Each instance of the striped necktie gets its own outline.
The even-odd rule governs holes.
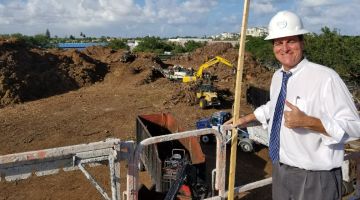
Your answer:
[[[282,71],[283,75],[281,88],[277,101],[273,118],[273,120],[270,137],[269,151],[270,157],[273,163],[279,160],[280,138],[280,132],[283,113],[286,96],[286,92],[287,84],[288,80],[292,74],[293,73],[289,72]]]

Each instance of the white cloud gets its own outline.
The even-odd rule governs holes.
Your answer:
[[[217,2],[218,1],[212,0],[188,0],[183,3],[183,9],[189,12],[196,13],[205,13],[210,11],[213,6],[216,6]]]
[[[273,13],[276,9],[273,4],[274,2],[270,0],[254,0],[251,4],[250,2],[250,6],[256,15],[266,14],[270,13]]]
[[[170,24],[192,24],[197,23],[205,18],[206,14],[211,12],[211,11],[216,5],[218,1],[212,0],[191,0],[182,2],[182,3],[177,0],[154,0],[156,5],[157,11],[156,15],[158,22],[166,22]]]
[[[238,15],[234,14],[230,14],[232,15],[228,15],[222,18],[222,22],[225,23],[235,24],[239,24],[240,23]]]
[[[302,0],[301,2],[300,0],[298,4],[303,6],[305,7],[320,6],[324,6],[328,5],[335,4],[340,1],[338,0]]]
[[[140,6],[135,4],[133,0],[60,0],[30,0],[26,1],[6,1],[2,4],[0,4],[2,8],[8,12],[0,12],[0,18],[9,18],[17,22],[21,22],[24,24],[33,24],[33,22],[40,23],[53,23],[66,25],[71,24],[79,26],[86,26],[91,25],[96,26],[104,23],[111,22],[116,20],[120,22],[136,21],[135,18],[143,20],[150,16],[150,12],[147,12],[148,7],[141,8]]]
[[[303,19],[305,27],[314,32],[319,32],[322,27],[326,26],[332,29],[339,29],[341,34],[349,34],[351,35],[355,33],[359,34],[360,30],[360,23],[356,20],[360,18],[360,14],[358,11],[360,8],[360,6],[357,0],[353,0],[349,1],[335,1],[327,2],[327,5],[309,7],[308,4],[298,4],[298,13]]]
[[[119,36],[124,35],[129,36],[146,35],[150,34],[175,35],[183,34],[190,35],[202,35],[211,33],[237,30],[241,22],[243,1],[235,0],[0,0],[0,34],[9,33],[37,34],[44,31],[48,28],[52,34],[62,36],[71,34],[76,35],[81,32],[89,36],[96,35]],[[285,9],[293,10],[302,16],[305,25],[312,31],[318,31],[323,26],[327,26],[341,29],[343,33],[360,33],[360,27],[356,19],[360,18],[358,11],[360,7],[359,0],[251,0],[250,7],[249,26],[266,26],[268,22],[277,11]]]

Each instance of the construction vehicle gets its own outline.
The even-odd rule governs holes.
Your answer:
[[[202,109],[204,109],[210,106],[220,106],[221,104],[218,95],[214,86],[210,83],[203,83],[197,87],[196,94],[196,102],[199,103],[199,107]]]
[[[202,64],[199,68],[196,73],[190,76],[185,76],[183,77],[183,81],[184,83],[188,82],[192,82],[203,78],[204,74],[204,70],[220,62],[231,68],[233,68],[233,66],[230,61],[226,60],[226,59],[219,56],[215,56],[215,57]]]
[[[201,119],[196,122],[196,128],[199,129],[208,128],[212,128],[216,130],[218,130],[218,127],[227,121],[231,119],[231,113],[224,111],[219,111],[214,113],[209,117]],[[212,136],[208,135],[203,135],[200,137],[200,141],[205,144],[210,142],[213,138]]]
[[[175,66],[170,66],[165,69],[161,67],[159,67],[153,66],[153,68],[159,71],[165,77],[172,81],[180,81],[184,78],[182,77],[188,76],[194,73],[192,68],[186,68],[180,65],[173,65]]]
[[[175,199],[175,197],[182,199],[202,199],[209,196],[210,186],[205,181],[206,177],[205,170],[206,169],[205,156],[202,151],[198,138],[194,137],[183,139],[159,143],[155,145],[146,146],[143,150],[140,156],[141,165],[143,165],[150,177],[153,184],[152,190],[140,189],[139,196],[150,195],[151,192],[162,194],[167,197],[161,199]],[[137,117],[136,122],[137,143],[140,143],[141,141],[150,137],[169,134],[181,131],[181,127],[179,127],[174,117],[168,113],[157,114],[141,115]]]
[[[263,126],[253,123],[255,124],[251,124],[246,128],[237,128],[238,136],[238,144],[243,152],[250,152],[254,151],[254,144],[260,144],[268,146],[268,134],[266,130],[261,127]],[[227,121],[232,118],[231,113],[226,111],[220,111],[213,113],[210,117],[201,119],[196,122],[196,128],[199,129],[208,128],[212,128],[219,131],[222,131],[221,126]],[[200,137],[201,143],[209,143],[213,141],[213,137],[210,135],[204,135]],[[231,142],[231,131],[226,131],[227,143]]]
[[[193,73],[193,69],[189,68],[186,68],[180,65],[175,65],[167,71],[169,72],[167,78],[170,78],[168,79],[176,81],[180,80],[180,82],[183,78],[184,77],[189,75]]]

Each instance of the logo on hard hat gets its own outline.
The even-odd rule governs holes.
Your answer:
[[[285,21],[279,21],[278,23],[277,21],[277,26],[281,29],[283,29],[287,27],[287,22]]]

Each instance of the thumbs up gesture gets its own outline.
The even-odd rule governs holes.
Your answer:
[[[292,104],[286,100],[285,105],[290,108],[290,111],[284,111],[285,127],[290,128],[304,128],[305,126],[305,124],[304,124],[307,117],[307,115],[303,112],[296,106]]]

